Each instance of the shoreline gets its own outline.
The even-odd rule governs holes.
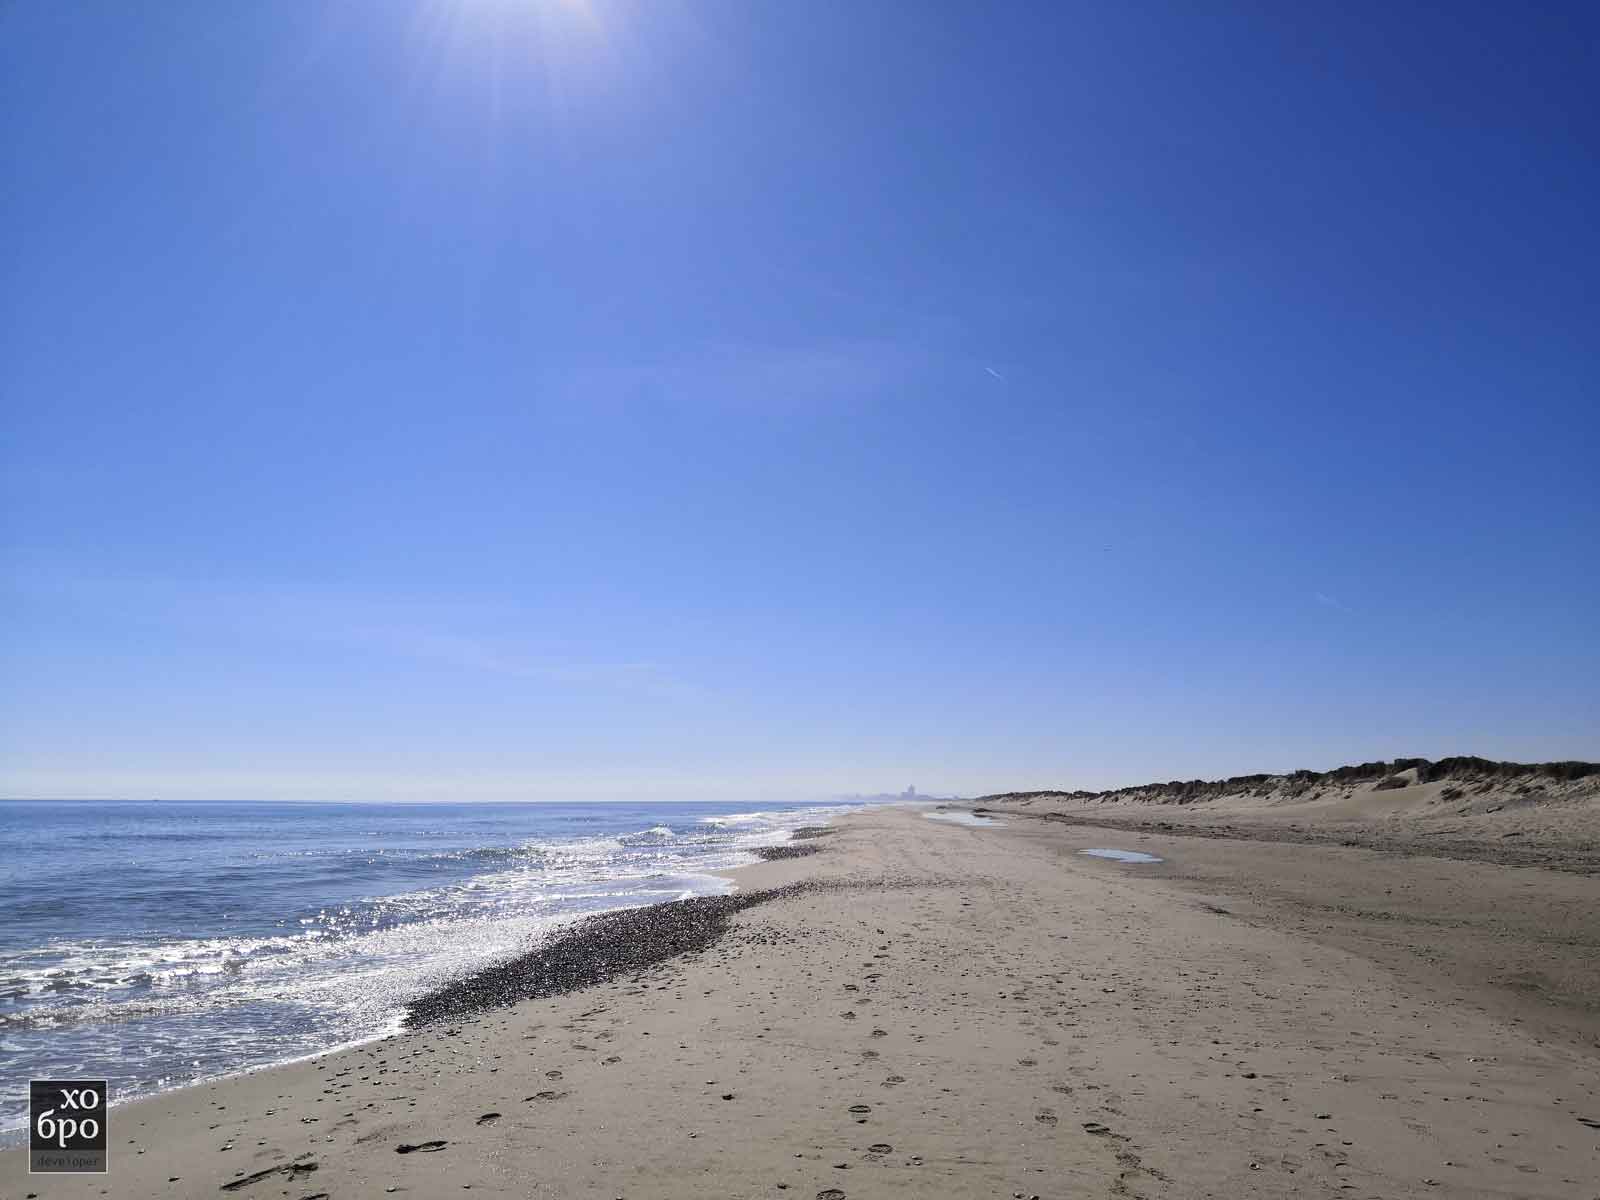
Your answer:
[[[463,1015],[310,1060],[160,1094],[112,1109],[110,1176],[28,1178],[20,1151],[0,1151],[0,1196],[218,1196],[349,1196],[475,1192],[522,1196],[879,1195],[1298,1195],[1356,1187],[1356,1194],[1578,1196],[1600,1170],[1600,1048],[1572,1021],[1542,1021],[1539,995],[1472,977],[1474,929],[1432,922],[1464,886],[1485,904],[1538,889],[1591,937],[1600,884],[1584,876],[1432,859],[1408,902],[1430,919],[1413,927],[1353,911],[1348,920],[1381,940],[1348,938],[1324,918],[1423,861],[1342,848],[1128,835],[1112,840],[1162,855],[1158,866],[1126,866],[1077,853],[1104,834],[1042,821],[970,828],[887,807],[842,816],[822,853],[722,871],[744,894],[776,893],[730,912],[718,937],[574,990]],[[1501,948],[1555,968],[1565,953],[1514,925],[1490,929]],[[1463,970],[1440,973],[1416,951],[1454,938]]]
[[[732,917],[750,908],[781,899],[809,885],[796,882],[785,887],[697,897],[588,915],[528,952],[449,981],[408,1003],[403,1026],[410,1031],[434,1022],[490,1012],[528,1001],[564,995],[610,983],[627,975],[636,978],[675,957],[706,951],[728,933]]]
[[[400,1027],[406,1032],[450,1017],[480,1014],[526,1001],[562,995],[607,984],[625,975],[638,975],[681,955],[703,952],[727,934],[732,917],[748,909],[810,890],[825,890],[829,885],[809,880],[794,880],[778,886],[741,890],[738,876],[766,864],[807,858],[824,852],[822,847],[809,842],[793,845],[793,838],[818,839],[833,831],[832,826],[805,826],[790,833],[791,841],[749,849],[757,861],[708,873],[708,877],[727,880],[735,886],[732,891],[601,911],[577,918],[532,949],[449,980],[408,1002]]]
[[[407,1032],[410,1011],[424,998],[461,987],[480,976],[540,953],[541,949],[516,953],[463,972],[401,1006],[388,1026],[311,1051],[268,1062],[261,1062],[112,1100],[111,1109],[116,1110],[193,1089],[215,1085],[316,1060],[369,1045]],[[790,840],[770,846],[753,846],[744,851],[754,860],[736,866],[696,872],[696,878],[721,884],[725,890],[700,894],[680,901],[660,900],[572,915],[553,927],[539,947],[561,942],[595,919],[647,912],[674,904],[694,904],[702,900],[723,900],[737,894],[737,874],[769,860],[808,856],[819,852],[820,846],[810,841],[833,833],[833,826],[812,824],[787,831]],[[0,1153],[25,1144],[28,1135],[26,1121],[0,1129]],[[841,816],[874,806],[842,806],[824,819],[836,820]],[[589,986],[587,982],[574,982],[573,987]]]

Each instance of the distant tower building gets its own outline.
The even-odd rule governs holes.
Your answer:
[[[910,799],[915,798],[916,794],[916,789],[914,785],[909,785],[903,794],[903,798]]]

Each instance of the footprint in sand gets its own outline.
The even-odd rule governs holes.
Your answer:
[[[569,1093],[562,1091],[541,1091],[526,1099],[529,1100],[536,1100],[548,1102],[559,1100],[565,1097]]]
[[[831,1188],[820,1191],[817,1195],[816,1200],[846,1200],[846,1193],[841,1190]]]
[[[870,1037],[879,1038],[887,1036],[887,1030],[875,1029],[871,1031]]]
[[[877,1143],[869,1146],[868,1151],[870,1155],[880,1156],[888,1154],[893,1151],[893,1145],[886,1143]]]
[[[1058,1119],[1053,1110],[1047,1108],[1041,1109],[1035,1118],[1036,1122],[1052,1127],[1057,1124]]]
[[[436,1139],[417,1144],[401,1144],[396,1147],[396,1152],[400,1154],[410,1154],[416,1152],[430,1153],[440,1151],[448,1145],[447,1141],[440,1139]]]
[[[887,1087],[893,1087],[905,1082],[905,1077],[897,1075],[891,1075],[885,1079],[882,1086]]]
[[[546,1071],[545,1075],[547,1079],[555,1080],[559,1080],[563,1078],[562,1072],[557,1070]]]
[[[476,1124],[480,1126],[495,1124],[503,1115],[498,1112],[489,1112],[482,1115],[477,1119]]]

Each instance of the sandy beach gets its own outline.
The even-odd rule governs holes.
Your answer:
[[[1584,873],[1338,845],[1096,826],[1017,811],[988,828],[927,819],[917,810],[886,807],[853,815],[809,841],[818,854],[779,858],[734,872],[741,903],[701,900],[624,925],[634,949],[549,957],[547,994],[501,1008],[506,979],[478,979],[478,1004],[421,1006],[414,1030],[351,1050],[112,1109],[110,1173],[104,1177],[28,1177],[23,1151],[0,1154],[0,1196],[325,1197],[492,1195],[538,1197],[1307,1196],[1596,1197],[1600,1182],[1600,878]],[[1162,861],[1130,865],[1079,853],[1096,847],[1141,851]]]

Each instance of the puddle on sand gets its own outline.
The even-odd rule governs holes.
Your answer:
[[[1005,822],[964,810],[949,810],[945,811],[928,812],[923,814],[928,819],[940,820],[958,824],[973,826],[1003,826]]]
[[[1080,853],[1091,856],[1115,860],[1120,862],[1138,864],[1147,864],[1163,862],[1161,858],[1142,852],[1117,849],[1082,849]]]

